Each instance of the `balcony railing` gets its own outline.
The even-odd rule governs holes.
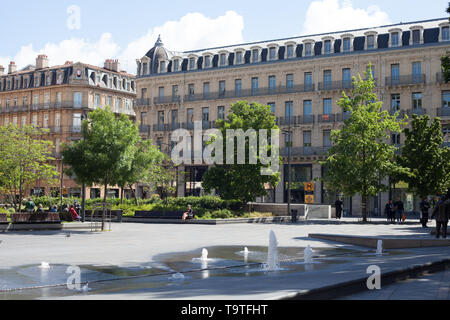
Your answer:
[[[351,80],[347,81],[335,81],[323,82],[319,82],[319,86],[318,90],[320,91],[335,90],[340,90],[351,89],[353,86],[353,84]]]
[[[139,128],[139,132],[142,133],[148,133],[150,128],[148,125],[140,125]]]
[[[162,96],[160,97],[155,97],[154,99],[154,103],[155,105],[160,104],[168,104],[179,103],[180,101],[180,97],[178,96]]]
[[[427,109],[421,108],[419,109],[413,109],[407,110],[407,113],[408,117],[412,117],[413,114],[420,116],[427,114]]]
[[[437,74],[436,72],[436,82],[439,83],[445,83],[445,81],[444,74],[442,72],[438,72]]]
[[[425,84],[426,80],[425,74],[419,74],[417,75],[408,75],[396,77],[386,77],[386,86],[395,86],[408,85],[412,85]]]
[[[440,117],[450,117],[450,107],[444,107],[442,108],[438,108],[437,111],[437,116]]]
[[[291,156],[313,156],[315,155],[320,156],[324,156],[328,154],[328,150],[332,147],[292,147],[291,150]],[[285,147],[280,149],[280,155],[284,157],[288,157],[289,155],[289,147]]]
[[[148,98],[143,98],[139,99],[136,99],[134,102],[134,106],[146,106],[150,105],[150,99]]]
[[[318,116],[318,122],[321,123],[331,123],[336,122],[336,115],[334,114],[323,114]]]

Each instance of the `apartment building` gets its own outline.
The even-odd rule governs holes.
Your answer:
[[[363,77],[369,63],[372,64],[372,74],[375,80],[377,96],[383,103],[384,109],[393,113],[399,110],[401,114],[429,114],[432,118],[441,116],[446,143],[450,143],[450,85],[443,82],[440,59],[450,48],[449,20],[445,18],[385,26],[288,38],[182,52],[166,49],[160,37],[153,48],[137,61],[137,97],[135,109],[142,135],[152,139],[161,149],[169,153],[172,147],[171,134],[177,128],[193,129],[195,121],[201,121],[203,129],[214,128],[216,120],[225,118],[228,114],[232,103],[242,100],[270,105],[281,129],[291,126],[294,130],[292,136],[282,134],[280,144],[285,163],[281,171],[281,181],[275,190],[268,190],[269,196],[258,201],[282,203],[287,201],[287,168],[288,142],[292,138],[292,203],[301,203],[305,201],[304,184],[322,176],[323,168],[316,162],[324,158],[331,144],[330,131],[341,128],[347,116],[336,104],[344,92],[352,88],[352,77],[359,74]],[[181,166],[180,170],[188,174],[178,176],[178,196],[202,194],[201,179],[208,165]],[[322,183],[315,183],[314,201],[318,204],[334,203],[336,195],[328,192]],[[385,193],[371,199],[369,209],[376,214],[392,194]],[[360,211],[360,197],[345,199],[345,210],[356,213]],[[403,186],[399,184],[394,192],[403,194],[408,206],[414,206],[412,195],[407,194]],[[400,145],[405,141],[402,135],[393,135],[392,144]]]
[[[35,66],[30,65],[18,71],[14,62],[10,62],[6,73],[4,67],[0,66],[0,126],[11,124],[18,126],[32,125],[36,127],[49,129],[49,133],[46,138],[54,142],[53,155],[56,159],[57,171],[62,172],[62,164],[60,152],[62,143],[81,139],[81,126],[82,120],[91,110],[109,105],[116,114],[127,114],[134,120],[133,102],[136,96],[136,84],[134,76],[120,70],[120,64],[118,60],[106,60],[103,68],[79,62],[75,63],[68,61],[63,65],[50,67],[48,57],[44,55],[38,55]],[[27,195],[47,195],[60,196],[60,183],[53,186],[42,185],[39,180]],[[70,177],[63,175],[63,196],[81,196],[81,187]],[[96,198],[102,196],[104,190],[100,188],[87,188],[86,194],[88,198]],[[118,196],[119,190],[112,188],[111,195]]]

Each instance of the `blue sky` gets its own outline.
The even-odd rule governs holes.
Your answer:
[[[165,1],[133,0],[129,1],[83,0],[58,1],[50,0],[33,1],[25,0],[25,10],[18,7],[16,2],[1,1],[0,38],[0,64],[8,64],[10,59],[15,59],[20,69],[26,63],[33,63],[36,53],[48,53],[51,65],[65,60],[79,60],[98,65],[106,58],[120,58],[124,60],[123,67],[132,72],[135,67],[133,60],[143,55],[153,44],[158,33],[162,33],[163,41],[174,50],[182,50],[195,49],[203,46],[231,44],[242,41],[246,42],[281,38],[308,33],[312,30],[329,31],[351,27],[370,26],[361,24],[394,23],[446,17],[447,0],[420,1],[416,0],[348,0],[244,1],[240,0],[214,1],[195,0],[191,1],[179,0]],[[68,29],[67,22],[71,15],[66,11],[72,4],[80,8],[80,29]],[[332,12],[316,15],[324,8],[335,8]],[[190,12],[198,15],[189,16]]]

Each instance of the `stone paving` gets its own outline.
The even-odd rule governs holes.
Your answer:
[[[200,225],[113,224],[113,232],[93,233],[82,231],[54,231],[7,233],[0,233],[0,268],[12,268],[27,265],[39,265],[43,260],[52,264],[79,265],[104,265],[125,266],[152,263],[154,258],[162,254],[191,251],[214,246],[239,246],[243,247],[258,246],[268,247],[270,230],[275,232],[280,247],[293,247],[301,250],[309,244],[314,248],[349,248],[348,245],[308,238],[309,233],[324,233],[432,239],[428,229],[424,229],[418,224],[391,225],[379,224],[358,224],[355,219],[347,218],[340,222],[328,221],[301,222],[297,224],[246,224],[206,226]],[[324,271],[315,271],[309,274],[302,273],[250,278],[243,281],[239,278],[210,278],[177,288],[164,288],[160,290],[131,292],[102,295],[74,296],[74,299],[235,299],[273,299],[326,285],[357,279],[366,276],[366,266],[375,263],[381,264],[386,272],[413,265],[442,260],[450,256],[450,248],[408,249],[409,255],[404,257],[376,258],[378,257],[355,259],[350,263]],[[350,246],[354,249],[367,250],[367,248]]]

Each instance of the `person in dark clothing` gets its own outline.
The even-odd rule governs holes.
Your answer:
[[[395,222],[394,213],[394,207],[391,199],[386,203],[385,208],[385,213],[388,222],[393,223]]]
[[[396,202],[394,204],[395,218],[396,218],[398,223],[400,223],[402,220],[402,216],[404,212],[404,205],[400,198],[398,198]]]
[[[444,196],[437,204],[434,209],[432,215],[431,219],[435,218],[436,220],[436,238],[440,238],[441,230],[442,228],[442,235],[445,240],[447,236],[447,229],[450,213],[450,199],[446,199]]]
[[[338,198],[335,203],[336,213],[336,219],[341,219],[342,215],[343,207],[343,201],[339,198]]]
[[[428,223],[429,215],[430,204],[427,199],[428,198],[424,198],[420,203],[421,217],[421,222],[423,227],[426,228]]]

